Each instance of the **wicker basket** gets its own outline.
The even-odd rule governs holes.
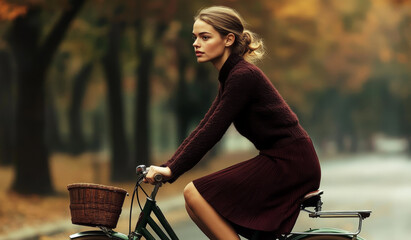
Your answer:
[[[81,183],[67,185],[69,191],[70,199],[70,209],[72,221],[73,224],[92,226],[103,226],[112,229],[116,227],[121,211],[124,200],[127,193],[124,189],[96,184]]]

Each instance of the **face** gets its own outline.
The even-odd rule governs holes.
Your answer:
[[[196,55],[198,63],[211,61],[219,70],[228,57],[231,51],[229,46],[231,46],[229,37],[223,37],[209,24],[201,20],[196,20],[193,26],[193,37],[194,41],[193,45]]]

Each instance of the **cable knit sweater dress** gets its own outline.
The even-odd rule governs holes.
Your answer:
[[[269,80],[259,68],[236,55],[231,55],[224,64],[219,73],[219,91],[212,105],[204,118],[196,128],[183,142],[169,161],[161,166],[167,166],[171,169],[173,177],[169,182],[175,181],[179,176],[193,167],[222,137],[232,122],[239,133],[251,141],[260,153],[255,157],[217,172],[193,181],[199,192],[216,211],[231,223],[240,234],[247,236],[251,229],[274,233],[287,233],[291,231],[299,213],[299,202],[306,193],[318,189],[321,175],[319,162],[311,141],[307,133],[300,125],[296,115],[292,111]]]

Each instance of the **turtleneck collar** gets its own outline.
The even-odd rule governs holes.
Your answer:
[[[236,54],[231,54],[225,62],[220,70],[218,78],[221,84],[225,84],[224,83],[228,76],[231,71],[236,64],[243,59],[242,57]]]

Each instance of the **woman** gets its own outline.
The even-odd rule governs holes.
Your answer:
[[[262,51],[262,42],[256,38],[254,34],[244,28],[243,21],[236,11],[226,7],[215,6],[201,10],[195,18],[193,28],[194,48],[198,63],[211,62],[219,71],[219,91],[210,109],[197,127],[181,144],[172,158],[160,167],[152,166],[147,176],[147,182],[154,183],[153,175],[163,174],[170,183],[176,180],[179,176],[193,167],[222,137],[232,122],[240,134],[250,140],[260,152],[256,157],[207,176],[195,180],[187,185],[184,191],[187,212],[200,229],[211,239],[239,239],[238,234],[248,237],[258,231],[262,239],[291,231],[299,212],[299,201],[305,194],[318,188],[320,181],[320,167],[317,156],[309,136],[300,125],[296,116],[261,70],[247,60],[260,58]]]

